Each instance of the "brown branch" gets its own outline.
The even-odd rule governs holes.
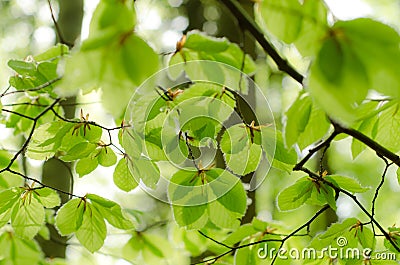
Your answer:
[[[327,139],[315,147],[309,150],[309,153],[298,163],[294,166],[293,171],[297,171],[302,169],[306,162],[317,152],[323,148],[328,148],[334,139],[339,133],[335,130]]]
[[[74,46],[74,44],[66,41],[61,32],[61,30],[58,24],[56,19],[55,18],[54,12],[52,7],[51,2],[50,0],[47,0],[51,15],[52,20],[56,30],[57,35],[61,43],[66,45],[70,47],[70,48]]]
[[[390,160],[395,164],[400,167],[400,157],[386,148],[381,145],[360,132],[356,130],[349,128],[342,127],[342,126],[336,123],[332,122],[333,126],[334,124],[335,130],[339,133],[343,133],[353,137],[366,145],[372,149],[376,152],[378,156],[385,157]]]
[[[295,69],[278,53],[273,45],[267,40],[262,31],[254,21],[241,6],[236,0],[220,0],[224,4],[236,18],[238,21],[240,26],[250,32],[267,54],[271,57],[278,67],[278,69],[286,73],[294,79],[299,83],[302,84],[304,77]]]

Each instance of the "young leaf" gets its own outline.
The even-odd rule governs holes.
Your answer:
[[[45,207],[48,208],[53,208],[58,206],[62,203],[61,202],[60,198],[56,191],[53,190],[49,188],[45,187],[46,188],[36,189],[33,193],[33,194],[38,201]]]
[[[90,157],[83,158],[78,161],[75,168],[76,172],[80,175],[78,176],[81,177],[90,173],[97,168],[98,164],[98,160],[99,159],[88,156]]]
[[[19,205],[17,204],[13,209],[11,219],[11,223],[16,235],[26,239],[32,239],[39,231],[44,223],[45,219],[45,214],[43,206],[39,202],[35,197],[27,198],[27,197],[20,200]]]
[[[343,176],[335,175],[330,175],[325,177],[325,179],[331,182],[336,186],[350,192],[361,193],[369,190],[369,188],[363,187],[362,187],[358,181],[352,178]]]
[[[326,39],[322,49],[320,51],[315,62],[311,65],[311,72],[309,80],[309,86],[311,95],[315,100],[317,104],[331,116],[347,124],[353,124],[357,118],[355,114],[356,106],[364,100],[368,92],[369,83],[368,76],[364,65],[355,51],[357,48],[345,40],[346,35],[341,35],[340,32],[335,32],[332,37]],[[329,68],[329,58],[340,56],[340,60],[336,59],[335,67],[341,71],[333,69],[335,75],[331,74]],[[328,65],[322,68],[321,65]]]
[[[76,198],[69,201],[61,207],[57,213],[56,220],[56,226],[61,235],[68,235],[74,232],[79,229],[82,223],[81,216],[80,212],[83,212],[85,202],[81,198]]]
[[[312,107],[312,102],[310,98],[305,94],[301,93],[296,100],[291,106],[286,113],[287,118],[286,122],[285,131],[285,140],[286,146],[290,148],[297,140],[299,136],[305,129],[310,118],[311,111]]]
[[[120,160],[115,168],[113,175],[113,180],[115,185],[122,190],[128,192],[132,190],[138,186],[138,184],[133,176],[129,170],[127,158],[124,158]]]
[[[105,167],[107,167],[111,166],[115,164],[117,160],[117,158],[114,152],[111,148],[107,147],[103,147],[97,157],[98,161],[99,164]]]
[[[388,228],[390,238],[391,238],[394,243],[398,246],[400,245],[400,228],[394,226]],[[398,253],[398,252],[394,247],[389,240],[385,238],[384,241],[384,246],[388,249],[393,252]]]
[[[54,155],[57,150],[61,145],[63,138],[67,133],[74,125],[61,121],[55,121],[55,122],[43,124],[34,131],[32,138],[28,146],[26,155],[30,158],[38,160],[45,160],[50,158]]]
[[[92,205],[86,202],[86,208],[83,214],[82,224],[76,232],[75,234],[80,243],[88,250],[93,253],[101,248],[104,243],[106,236],[106,232],[107,232],[105,223],[104,218],[100,212]]]
[[[299,207],[305,203],[310,197],[313,189],[313,183],[306,177],[302,177],[304,178],[299,179],[296,183],[286,188],[279,193],[278,198],[278,205],[280,210],[283,211],[293,210]]]
[[[39,262],[43,260],[43,254],[38,243],[34,240],[28,240],[17,236],[11,232],[3,232],[0,236],[1,262],[3,264],[23,265],[28,264],[39,264]]]
[[[133,227],[133,223],[128,219],[124,216],[121,208],[118,204],[110,200],[106,199],[94,194],[88,194],[86,197],[91,200],[92,204],[109,223],[115,227],[122,229],[132,229]]]
[[[15,205],[18,201],[20,194],[20,193],[17,188],[12,188],[0,192],[0,227],[2,227],[9,222],[10,218],[11,218],[11,214]]]

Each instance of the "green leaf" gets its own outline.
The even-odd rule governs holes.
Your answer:
[[[312,181],[310,181],[306,176],[296,181],[296,183],[286,188],[279,193],[278,198],[278,205],[280,210],[283,211],[294,210],[302,205],[310,198],[313,187]]]
[[[81,142],[73,146],[65,152],[67,153],[61,157],[61,160],[66,161],[73,161],[79,159],[81,159],[87,157],[96,149],[97,145],[92,143],[85,142]]]
[[[43,206],[39,202],[35,197],[27,198],[32,195],[30,195],[29,193],[26,197],[20,200],[19,205],[14,206],[11,218],[11,223],[14,230],[17,235],[23,238],[28,239],[32,239],[39,231],[44,223],[45,219],[45,214]]]
[[[8,66],[21,75],[34,75],[36,71],[36,67],[34,63],[32,62],[23,61],[17,60],[11,60],[9,61],[8,62]]]
[[[306,95],[308,94],[301,93],[296,100],[291,106],[286,113],[287,118],[286,122],[285,131],[285,140],[286,146],[290,148],[296,142],[299,137],[304,131],[309,121],[311,113],[312,108],[312,104],[311,99]]]
[[[0,192],[0,227],[2,227],[9,222],[14,207],[18,201],[20,194],[19,190],[15,188],[11,188]]]
[[[85,202],[80,198],[76,198],[69,201],[61,207],[57,213],[56,220],[56,226],[61,235],[68,235],[74,232],[79,229],[82,223],[81,217],[81,213],[83,212]]]
[[[188,229],[199,229],[205,226],[209,220],[218,227],[225,228],[237,228],[240,223],[238,220],[244,215],[247,206],[246,201],[246,194],[242,184],[238,178],[227,171],[216,168],[200,173],[196,173],[196,171],[186,170],[181,170],[174,174],[171,179],[172,183],[179,184],[176,186],[170,185],[169,190],[169,194],[172,204],[173,202],[174,217],[179,226],[184,226]],[[203,181],[209,185],[204,185]]]
[[[400,186],[400,168],[398,168],[396,172],[397,178],[397,180]]]
[[[67,55],[69,53],[69,49],[67,45],[58,43],[54,46],[50,48],[44,52],[33,57],[35,61],[45,61],[57,58],[61,56]]]
[[[117,162],[117,158],[114,152],[111,148],[107,147],[103,147],[97,157],[98,161],[99,164],[105,167],[108,167],[113,165]]]
[[[186,42],[185,40],[184,46],[185,48],[190,49],[194,51],[200,51],[210,53],[222,52],[229,48],[229,41],[225,38],[217,38],[205,35],[204,33],[200,32],[196,32],[196,33],[192,31],[187,37]]]
[[[335,175],[330,175],[325,177],[325,179],[331,182],[337,187],[341,188],[350,192],[360,193],[365,192],[369,190],[369,188],[363,187],[361,185],[358,181],[352,178],[343,176]]]
[[[152,189],[155,189],[160,177],[160,172],[158,166],[152,161],[145,157],[141,157],[140,159],[134,161],[133,163],[134,173],[137,177],[134,179],[138,179],[140,178],[146,186]]]
[[[124,158],[120,160],[115,168],[113,175],[113,180],[115,185],[122,190],[128,192],[132,190],[138,186],[138,184],[129,170],[127,158]]]
[[[330,38],[324,42],[321,48],[318,59],[318,65],[323,75],[327,81],[333,84],[339,83],[339,81],[342,75],[341,71],[343,70],[344,56],[341,46],[338,40],[334,38]]]
[[[301,29],[302,21],[302,11],[300,3],[296,0],[286,0],[282,1],[278,0],[268,0],[262,2],[261,7],[261,14],[267,29],[272,33],[279,39],[287,43],[292,43],[297,37]]]
[[[376,243],[376,239],[374,234],[371,229],[367,228],[364,224],[362,227],[362,229],[358,229],[357,233],[356,231],[356,236],[357,236],[360,243],[363,247],[364,249],[367,248],[371,249],[371,250],[375,249]]]
[[[333,30],[342,34],[346,37],[347,42],[353,46],[354,51],[365,66],[369,76],[370,82],[370,86],[377,91],[396,98],[400,98],[400,69],[396,66],[400,58],[400,37],[397,31],[393,28],[380,22],[367,18],[359,18],[348,21],[339,21],[334,25]]]
[[[400,228],[394,226],[388,228],[390,238],[391,238],[394,243],[398,246],[400,245]],[[391,242],[387,239],[385,237],[384,242],[384,246],[389,250],[395,253],[399,253],[394,247]]]
[[[122,229],[130,229],[134,228],[133,223],[128,219],[124,216],[121,208],[118,204],[110,200],[106,199],[94,194],[88,194],[86,197],[91,200],[91,201],[93,205],[99,212],[109,223],[115,227]]]
[[[316,248],[317,250],[321,249],[326,246],[330,245],[334,247],[338,246],[338,238],[341,237],[345,238],[344,242],[347,243],[339,247],[353,247],[357,247],[357,241],[353,234],[350,232],[350,228],[358,223],[358,220],[355,218],[349,218],[342,221],[344,222],[332,224],[325,232],[316,237],[311,241],[310,246]]]
[[[97,208],[90,204],[86,202],[86,209],[83,214],[82,224],[76,232],[75,234],[80,243],[88,250],[93,253],[101,248],[104,243],[106,236],[107,231],[105,222],[101,213],[97,209]]]
[[[184,227],[187,229],[198,229],[203,228],[206,224],[208,219],[207,210],[207,205],[185,206],[183,206],[173,205],[174,220],[176,221],[179,226]],[[187,202],[190,203],[190,200]],[[196,198],[194,198],[195,202]]]
[[[60,146],[64,136],[71,129],[73,125],[62,121],[55,121],[57,122],[48,123],[44,124],[37,128],[34,132],[31,140],[28,146],[26,155],[30,158],[38,160],[45,160],[51,158],[55,153]]]
[[[195,60],[209,60],[224,63],[240,70],[243,68],[243,72],[247,74],[253,73],[256,70],[255,63],[249,55],[244,56],[243,52],[238,45],[230,42],[225,38],[215,38],[207,36],[195,30],[187,33],[187,37],[186,41],[182,42],[183,48],[172,56],[169,62],[169,65],[173,65],[184,62]],[[208,74],[218,74],[222,82],[225,74],[225,73],[217,67],[212,70],[208,68],[200,70]],[[192,74],[189,72],[195,69],[189,69],[188,73],[189,77]],[[244,57],[244,64],[241,63]],[[198,70],[196,74],[199,74]]]
[[[17,236],[11,232],[3,232],[0,236],[0,243],[1,255],[0,264],[20,265],[33,264],[38,264],[43,259],[43,255],[40,248],[38,244],[35,240],[28,240]]]
[[[275,161],[283,165],[281,169],[285,170],[290,171],[297,160],[297,155],[294,149],[292,148],[287,149],[284,144],[282,134],[279,130],[275,131],[273,128],[269,127],[270,128],[261,128],[262,145],[263,149],[270,157],[274,159],[273,166],[276,167]]]
[[[262,158],[262,149],[260,145],[252,144],[250,146],[245,148],[241,152],[233,154],[225,154],[224,159],[228,168],[234,173],[243,176],[250,173],[255,171],[257,169]]]
[[[36,189],[33,193],[35,197],[44,207],[49,208],[53,208],[58,206],[62,203],[61,202],[60,198],[57,192],[49,188],[45,187],[46,188]]]
[[[232,126],[227,129],[222,136],[220,143],[220,147],[222,152],[226,154],[234,154],[239,152],[243,150],[245,147],[249,145],[249,137],[248,132],[244,125],[237,124],[237,125]]]
[[[75,168],[76,172],[80,175],[78,176],[81,177],[90,173],[97,168],[98,164],[98,160],[99,159],[88,156],[90,157],[83,158],[78,161]]]
[[[377,127],[377,133],[375,139],[378,143],[382,145],[388,149],[396,153],[400,150],[400,114],[398,110],[399,108],[399,104],[395,104],[382,112],[381,113]]]
[[[122,63],[127,75],[132,81],[135,85],[139,85],[147,78],[152,74],[156,72],[158,68],[158,56],[147,43],[140,38],[132,34],[125,39],[121,48]]]

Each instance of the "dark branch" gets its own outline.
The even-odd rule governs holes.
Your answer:
[[[236,0],[221,0],[224,4],[236,18],[238,20],[240,27],[249,31],[257,41],[262,47],[266,53],[270,55],[280,70],[286,73],[294,79],[299,83],[302,84],[304,77],[296,70],[284,59],[279,54],[276,50],[274,46],[267,40],[261,30],[255,22],[240,5]]]
[[[350,128],[346,128],[336,123],[332,122],[334,126],[336,131],[340,133],[344,133],[358,140],[366,145],[375,151],[379,156],[384,157],[385,157],[390,160],[398,166],[400,167],[400,157],[394,153],[390,151],[384,147],[368,137],[360,132]]]
[[[294,166],[293,170],[296,171],[301,170],[302,168],[309,159],[317,152],[323,148],[328,148],[333,140],[338,134],[339,133],[335,130],[327,139],[312,149],[310,149],[308,154],[298,163]]]

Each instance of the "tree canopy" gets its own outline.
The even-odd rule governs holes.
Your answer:
[[[375,9],[375,14],[341,19],[330,9],[332,4],[320,0],[194,1],[100,0],[92,13],[86,10],[89,4],[81,0],[52,2],[43,1],[56,41],[44,47],[13,46],[2,69],[10,72],[0,93],[0,264],[68,264],[72,263],[117,264],[398,264],[400,249],[399,205],[400,177],[400,113],[400,25],[397,20],[381,16],[385,12],[400,12],[400,7],[395,0],[364,3]],[[24,6],[21,1],[5,1],[0,4],[13,27],[12,16],[28,19],[29,28],[41,27],[36,20],[28,16],[30,5]],[[3,42],[9,41],[5,24]],[[79,36],[87,23],[87,36]]]

